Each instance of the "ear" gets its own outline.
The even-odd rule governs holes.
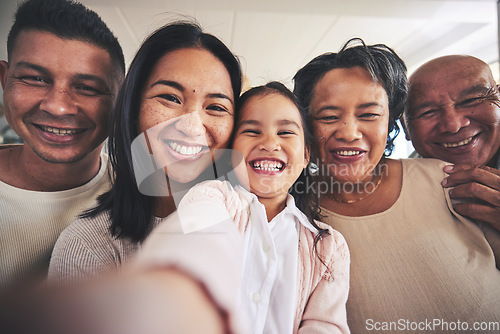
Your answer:
[[[405,134],[405,137],[407,141],[411,141],[411,138],[410,133],[408,129],[408,123],[407,125],[408,120],[405,112],[399,120],[401,124]]]
[[[7,78],[8,68],[8,63],[5,61],[0,61],[0,82],[3,90],[5,88]]]

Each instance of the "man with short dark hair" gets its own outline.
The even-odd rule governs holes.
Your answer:
[[[109,118],[125,68],[122,50],[116,38],[97,14],[78,3],[64,0],[28,0],[20,5],[8,37],[8,62],[0,61],[0,78],[4,93],[4,111],[8,123],[24,141],[23,145],[0,146],[0,287],[26,280],[37,280],[45,276],[54,243],[62,230],[84,210],[92,206],[97,196],[108,189],[107,156],[100,151],[108,132]]]
[[[413,73],[409,80],[409,102],[404,124],[407,139],[411,140],[417,152],[423,157],[445,160],[456,165],[445,166],[445,171],[451,175],[442,182],[445,188],[453,187],[450,193],[451,198],[457,200],[454,207],[457,212],[478,221],[487,222],[500,230],[500,134],[500,93],[489,66],[479,59],[471,56],[452,55],[434,59],[424,64]]]

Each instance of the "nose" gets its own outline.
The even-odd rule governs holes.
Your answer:
[[[466,127],[470,124],[470,120],[466,116],[466,115],[456,110],[455,106],[451,106],[444,109],[441,113],[439,124],[439,128],[440,132],[456,133],[462,128]]]
[[[78,113],[78,109],[77,105],[72,96],[70,89],[65,87],[52,87],[48,93],[42,101],[40,105],[40,109],[53,115],[53,116],[57,116],[74,115]]]
[[[259,145],[259,150],[270,152],[277,151],[281,150],[281,147],[279,137],[275,135],[265,135],[267,136],[263,136],[261,143]]]
[[[188,137],[204,136],[206,131],[205,130],[205,126],[199,112],[193,111],[180,116],[175,125],[176,130],[184,134]]]
[[[362,135],[358,127],[359,125],[356,119],[347,118],[345,119],[341,119],[339,123],[339,128],[335,132],[335,139],[347,142],[352,142],[361,139]]]

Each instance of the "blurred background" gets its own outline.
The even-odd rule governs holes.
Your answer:
[[[280,80],[292,89],[292,78],[296,71],[320,53],[338,51],[343,44],[352,37],[361,37],[367,44],[384,43],[391,47],[405,60],[410,74],[420,65],[430,59],[447,54],[469,54],[484,60],[492,67],[495,78],[499,83],[498,3],[494,0],[287,0],[81,0],[83,4],[96,11],[117,36],[122,46],[128,65],[145,37],[163,24],[186,17],[195,17],[206,31],[220,37],[240,59],[243,66],[247,86],[259,85],[271,80]],[[0,59],[7,59],[6,43],[8,33],[17,4],[17,0],[0,0]],[[394,158],[405,157],[414,150],[401,132],[396,141],[396,149],[393,154]],[[7,126],[0,107],[0,142],[16,142],[16,135]]]

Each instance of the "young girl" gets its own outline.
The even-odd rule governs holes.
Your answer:
[[[241,163],[234,170],[241,185],[232,186],[228,181],[207,181],[192,188],[184,197],[179,205],[178,212],[184,231],[204,231],[202,226],[214,225],[227,218],[231,219],[243,235],[242,281],[237,312],[243,322],[243,327],[252,333],[295,333],[301,330],[326,333],[348,333],[345,308],[348,294],[349,276],[349,252],[344,238],[337,232],[325,225],[314,220],[318,216],[315,204],[309,199],[306,185],[301,180],[308,163],[311,137],[305,126],[305,114],[298,106],[292,93],[283,84],[272,82],[264,86],[255,87],[243,94],[237,106],[239,111],[233,139],[233,163],[242,157]],[[146,243],[144,251],[152,248]],[[163,233],[156,230],[153,235]]]

